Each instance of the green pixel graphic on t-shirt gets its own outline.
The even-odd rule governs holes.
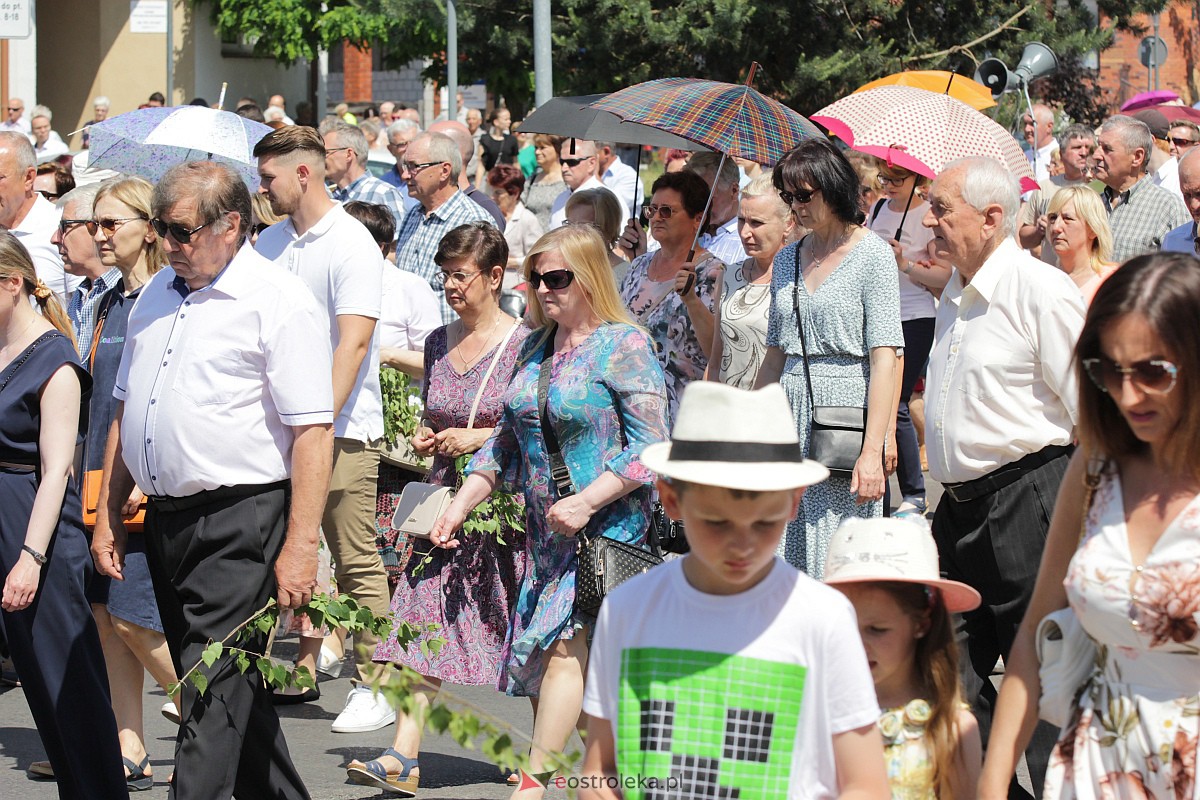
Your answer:
[[[658,787],[626,789],[626,800],[699,800],[703,798],[738,798],[742,800],[786,799],[807,669],[803,666],[729,654],[667,648],[635,648],[623,650],[617,727],[617,767],[623,777],[641,776],[658,779]]]

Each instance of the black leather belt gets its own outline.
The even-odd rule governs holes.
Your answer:
[[[279,489],[286,489],[291,481],[284,480],[268,484],[249,484],[219,487],[212,490],[206,490],[182,497],[162,496],[148,496],[147,500],[156,510],[170,512],[180,512],[230,499],[241,498],[262,494]]]
[[[956,502],[967,502],[981,498],[1013,483],[1029,472],[1063,455],[1070,455],[1076,447],[1072,445],[1050,445],[1037,452],[1029,454],[1016,461],[998,468],[979,478],[964,482],[943,484],[943,491]]]

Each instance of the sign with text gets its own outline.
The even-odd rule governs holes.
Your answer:
[[[167,24],[168,4],[167,0],[130,0],[130,33],[165,34],[167,30]]]
[[[28,38],[32,32],[32,0],[0,0],[0,39],[19,39]]]

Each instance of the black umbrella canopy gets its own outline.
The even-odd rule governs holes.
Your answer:
[[[588,140],[672,148],[691,151],[701,151],[709,148],[673,134],[645,125],[623,121],[614,114],[588,107],[592,103],[605,98],[606,94],[558,97],[551,99],[531,113],[519,126],[522,133],[541,133]]]

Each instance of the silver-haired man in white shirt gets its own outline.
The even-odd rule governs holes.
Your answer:
[[[986,737],[996,693],[989,678],[999,658],[1007,657],[1033,589],[1056,495],[1071,453],[1077,414],[1077,385],[1070,358],[1085,316],[1081,296],[1069,278],[1021,250],[1014,237],[1021,192],[1015,177],[999,162],[979,157],[952,162],[933,183],[924,224],[935,232],[934,245],[955,267],[938,309],[926,385],[926,437],[930,475],[945,487],[932,525],[944,573],[981,591],[983,606],[964,615],[964,685]],[[1042,722],[1026,753],[1035,794],[1039,795],[1056,732]],[[1014,780],[1013,797],[1025,796]]]

